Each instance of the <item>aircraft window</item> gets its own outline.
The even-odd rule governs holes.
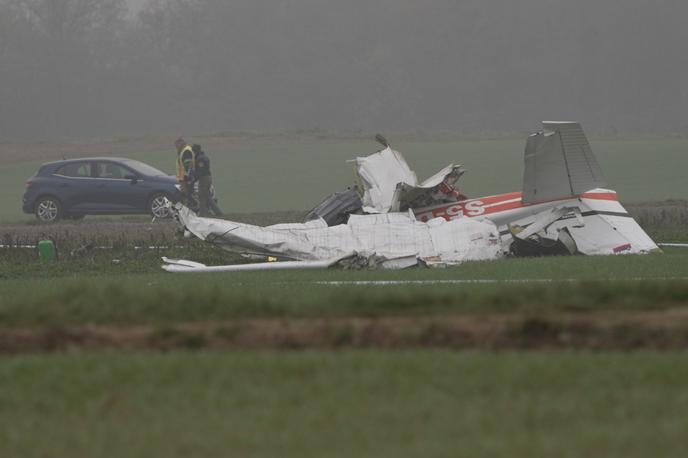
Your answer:
[[[62,167],[56,172],[57,174],[69,177],[85,178],[89,178],[91,175],[91,167],[89,163],[85,163],[76,163],[68,164]]]

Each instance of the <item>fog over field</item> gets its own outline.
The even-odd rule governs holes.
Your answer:
[[[243,0],[0,0],[0,136],[3,140],[194,133],[218,133],[244,130],[315,129],[350,130],[449,130],[464,134],[528,132],[544,118],[580,120],[590,134],[688,134],[688,54],[685,49],[688,38],[688,3],[683,0],[489,0],[346,0],[283,0],[266,2]]]

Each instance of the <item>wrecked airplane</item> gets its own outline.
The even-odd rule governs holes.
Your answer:
[[[308,214],[304,223],[281,224],[265,227],[199,217],[183,206],[178,206],[176,213],[180,225],[190,234],[230,251],[253,256],[273,257],[287,262],[208,267],[194,262],[166,259],[165,270],[177,272],[222,271],[291,268],[321,268],[334,265],[363,267],[402,268],[415,265],[438,266],[456,265],[468,260],[496,259],[505,255],[529,256],[561,254],[610,255],[659,251],[658,247],[619,203],[616,192],[607,188],[599,166],[580,124],[573,122],[543,122],[543,129],[529,136],[525,150],[525,167],[522,191],[467,200],[457,189],[455,184],[465,171],[462,166],[451,164],[421,183],[399,152],[392,149],[382,136],[375,137],[386,148],[371,155],[353,160],[357,182],[354,188],[330,196]]]
[[[302,268],[316,268],[337,264],[344,267],[404,268],[420,264],[431,266],[455,265],[468,260],[481,260],[494,259],[503,255],[502,245],[495,225],[488,221],[467,218],[449,221],[439,217],[427,222],[418,221],[411,212],[362,215],[351,215],[347,223],[330,227],[322,220],[315,220],[305,223],[279,224],[265,227],[208,218],[200,218],[187,208],[180,205],[177,209],[177,216],[187,231],[201,239],[230,251],[252,256],[270,256],[281,259],[302,261],[295,266]],[[189,268],[168,260],[166,270],[179,271]],[[281,262],[276,262],[272,268],[278,268]],[[213,270],[224,270],[220,267]]]

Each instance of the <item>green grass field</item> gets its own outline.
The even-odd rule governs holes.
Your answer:
[[[641,311],[666,311],[682,315],[688,304],[688,280],[661,281],[661,277],[688,277],[688,252],[675,248],[662,255],[518,259],[470,263],[446,270],[368,271],[303,271],[200,275],[161,274],[154,253],[123,258],[113,265],[107,255],[55,264],[0,259],[0,338],[36,329],[58,338],[72,326],[153,327],[148,339],[185,338],[185,344],[170,351],[94,351],[68,345],[58,353],[12,354],[0,356],[0,456],[177,457],[249,456],[378,457],[430,456],[434,457],[671,456],[688,446],[684,422],[688,412],[686,356],[684,351],[610,351],[477,352],[437,350],[219,351],[206,348],[199,335],[180,335],[179,324],[216,322],[225,335],[234,332],[227,324],[245,318],[292,319],[358,317],[436,317],[440,324],[448,316],[518,313],[527,318],[516,337],[526,339],[555,325],[542,320],[555,311],[583,315],[602,310],[634,314]],[[354,285],[355,281],[463,280],[553,279],[551,283],[503,283]],[[618,324],[612,331],[637,346],[633,329]],[[688,329],[675,327],[671,339]],[[433,325],[422,330],[425,334],[440,329]],[[347,328],[330,328],[346,337]]]
[[[135,239],[113,231],[115,250],[96,250],[71,260],[69,250],[110,235],[89,233],[88,219],[83,226],[65,226],[60,236],[61,261],[42,264],[30,249],[0,249],[0,457],[185,457],[192,456],[397,457],[682,456],[688,444],[684,430],[688,413],[686,349],[688,342],[688,249],[667,249],[665,253],[643,256],[531,258],[469,263],[450,269],[416,269],[400,271],[340,270],[178,275],[161,272],[159,256],[178,256],[214,264],[238,260],[185,241],[179,250],[135,251],[129,244],[149,242],[141,222]],[[308,209],[328,194],[352,183],[352,172],[345,160],[374,151],[375,145],[352,141],[334,144],[312,143],[279,145],[267,142],[210,150],[221,203],[227,212],[246,213]],[[592,140],[592,144],[609,182],[625,203],[688,197],[683,171],[688,167],[687,139]],[[463,163],[468,169],[462,189],[473,197],[520,189],[524,139],[396,143],[422,180],[450,162]],[[33,219],[19,211],[24,182],[40,165],[29,160],[0,165],[0,220],[8,236],[30,244],[43,227],[12,225]],[[264,347],[236,347],[237,335],[256,325],[258,333],[320,320],[329,335],[325,346],[300,347],[278,340]],[[368,340],[376,350],[355,351],[352,321],[381,322],[403,318],[415,337],[387,348],[384,334]],[[511,317],[520,319],[500,328],[508,342],[497,345],[462,346],[462,339],[446,340],[450,320],[498,323]],[[659,241],[688,241],[688,232],[661,210],[646,229]],[[172,151],[126,154],[172,172]],[[529,348],[543,351],[452,351],[448,348]],[[116,333],[125,345],[97,346],[108,333]],[[599,349],[591,351],[557,351],[553,349]],[[20,237],[26,228],[35,229],[27,238]],[[88,340],[88,332],[104,331]]]
[[[147,259],[126,259],[114,265],[104,258],[99,261],[70,261],[48,266],[36,261],[26,264],[0,264],[0,323],[6,326],[29,325],[59,326],[95,323],[165,323],[257,317],[269,318],[296,317],[377,316],[401,314],[432,315],[452,313],[513,312],[539,312],[555,310],[644,309],[688,306],[688,249],[669,249],[665,254],[607,257],[561,257],[508,259],[488,262],[470,262],[450,269],[415,269],[399,271],[345,271],[338,269],[319,271],[287,271],[202,274],[170,274],[162,272],[159,260],[151,253]],[[496,283],[440,283],[453,280],[496,280]],[[549,283],[517,283],[528,279],[556,281]],[[361,282],[398,282],[394,284],[355,284]]]
[[[688,411],[688,367],[684,353],[459,353],[439,351],[406,352],[312,352],[290,353],[250,352],[242,353],[188,352],[124,354],[106,352],[3,358],[0,365],[0,457],[206,457],[229,456],[254,457],[478,457],[681,456],[688,445],[685,428]]]
[[[309,209],[330,193],[343,189],[352,184],[352,168],[346,161],[358,155],[367,155],[377,148],[373,142],[332,143],[246,144],[208,152],[212,159],[216,188],[224,211],[235,213]],[[592,139],[592,145],[611,187],[619,192],[622,202],[652,201],[670,198],[688,198],[688,192],[683,171],[688,168],[688,139]],[[395,144],[421,179],[428,177],[449,163],[462,163],[469,169],[463,180],[463,190],[470,196],[481,196],[520,190],[522,180],[524,139],[507,140],[470,140],[447,142],[400,142]],[[21,214],[21,199],[26,179],[32,175],[40,164],[35,162],[0,164],[0,223],[29,220],[30,216]],[[174,170],[174,151],[142,152],[125,155],[149,163],[169,173]]]

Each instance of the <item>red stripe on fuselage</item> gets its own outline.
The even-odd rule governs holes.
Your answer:
[[[442,217],[448,220],[461,216],[474,217],[487,215],[513,209],[552,202],[574,199],[576,197],[568,197],[564,198],[525,204],[522,201],[522,192],[513,192],[504,194],[491,196],[475,199],[470,199],[440,206],[420,209],[416,212],[418,219],[425,221],[437,217]],[[586,192],[578,197],[588,199],[617,201],[618,199],[615,192],[612,191],[608,192]]]
[[[501,195],[488,196],[475,199],[469,199],[463,202],[477,201],[478,200],[482,201],[484,205],[490,205],[509,200],[518,199],[522,198],[522,192],[511,192],[513,193],[499,194]]]
[[[618,198],[616,192],[586,192],[579,197],[584,198],[598,200],[603,200],[618,201]]]

